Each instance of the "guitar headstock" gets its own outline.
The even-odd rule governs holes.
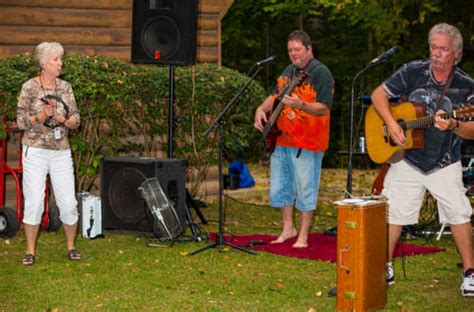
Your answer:
[[[453,117],[457,119],[467,119],[472,120],[470,119],[474,118],[474,105],[470,104],[466,105],[464,105],[457,109],[453,112]]]

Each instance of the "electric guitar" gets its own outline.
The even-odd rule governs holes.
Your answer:
[[[277,128],[276,122],[284,106],[282,100],[284,96],[292,93],[295,87],[302,84],[304,80],[308,77],[308,73],[304,71],[298,71],[294,76],[280,94],[274,101],[272,111],[267,113],[267,122],[264,127],[263,131],[263,135],[265,146],[266,151],[269,155],[274,151],[276,144],[277,139],[280,134],[281,136],[281,130]]]
[[[365,134],[368,154],[372,161],[379,164],[387,162],[392,163],[396,162],[402,159],[406,149],[422,148],[424,145],[424,129],[434,125],[434,116],[426,116],[426,112],[425,105],[408,102],[404,102],[397,105],[391,105],[390,108],[392,115],[405,132],[406,140],[405,147],[398,146],[390,137],[387,126],[371,104],[366,112],[365,123]],[[474,116],[474,105],[469,105],[444,114],[441,117],[445,119],[454,118],[466,118]]]

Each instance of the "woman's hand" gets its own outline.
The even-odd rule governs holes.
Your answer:
[[[78,121],[78,117],[77,115],[73,115],[64,121],[64,125],[69,128],[74,128],[76,125]]]
[[[52,119],[60,123],[65,123],[67,119],[64,115],[59,114],[55,113],[52,117]]]

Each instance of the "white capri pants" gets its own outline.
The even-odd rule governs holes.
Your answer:
[[[418,223],[419,214],[426,189],[437,201],[438,209],[441,223],[447,223],[455,225],[462,224],[470,222],[472,210],[469,200],[465,194],[466,192],[462,179],[462,166],[460,161],[439,169],[433,172],[428,173],[424,173],[413,167],[404,160],[391,165],[384,181],[384,189],[382,193],[388,198],[388,223],[400,225],[409,225]]]
[[[42,215],[44,211],[45,186],[47,174],[49,173],[56,201],[60,214],[60,220],[67,225],[74,225],[78,220],[77,201],[75,195],[75,184],[72,158],[70,149],[64,150],[52,150],[23,146],[23,178],[24,212],[23,223],[31,225],[36,225],[40,224]]]

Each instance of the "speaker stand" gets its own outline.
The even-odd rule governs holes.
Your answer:
[[[254,255],[257,253],[246,249],[232,244],[225,241],[224,233],[223,214],[223,172],[222,174],[223,152],[224,143],[223,136],[223,131],[222,118],[217,121],[218,125],[218,176],[219,180],[218,203],[218,221],[219,225],[218,232],[216,238],[216,242],[212,244],[202,248],[194,251],[188,254],[190,256],[194,255],[205,250],[221,246],[226,246],[244,252]]]
[[[169,69],[169,99],[168,122],[168,145],[167,154],[168,158],[173,158],[174,136],[174,127],[175,123],[174,118],[174,66],[170,64]]]

